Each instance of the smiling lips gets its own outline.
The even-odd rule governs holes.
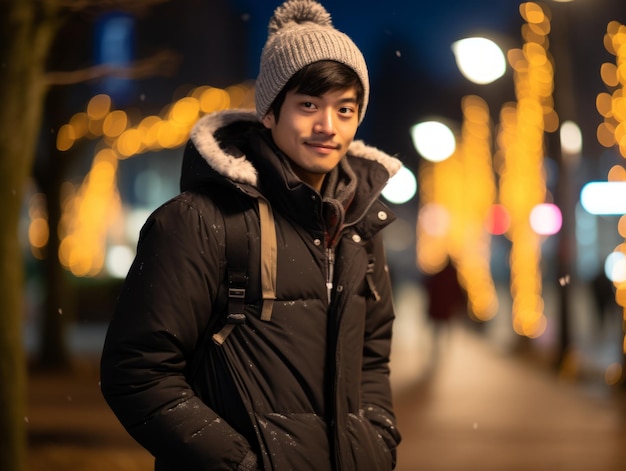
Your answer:
[[[330,144],[311,142],[305,142],[305,146],[306,145],[310,147],[317,152],[325,154],[327,154],[333,151],[339,150],[339,146],[335,144]]]

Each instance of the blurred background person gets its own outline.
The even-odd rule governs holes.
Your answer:
[[[467,309],[467,295],[458,280],[457,271],[450,260],[440,272],[425,276],[423,284],[427,294],[427,300],[426,304],[428,320],[432,330],[432,339],[430,369],[434,368],[440,360],[442,351],[445,347],[445,343],[451,340],[451,331],[455,318],[460,319]]]

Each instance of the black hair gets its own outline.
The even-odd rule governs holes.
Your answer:
[[[270,110],[273,112],[276,122],[278,122],[281,109],[287,92],[295,90],[299,93],[312,96],[320,96],[331,90],[347,89],[353,87],[356,89],[359,118],[361,114],[364,100],[364,87],[356,72],[351,68],[341,63],[330,60],[324,60],[312,63],[304,67],[294,74],[278,94],[270,106]]]

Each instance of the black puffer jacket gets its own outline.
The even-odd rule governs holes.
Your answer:
[[[341,165],[328,176],[324,196],[297,180],[253,113],[229,111],[204,117],[197,123],[185,152],[181,182],[182,193],[153,212],[141,231],[136,259],[128,275],[107,334],[101,363],[101,384],[104,397],[128,432],[156,457],[156,470],[245,470],[253,452],[258,458],[258,469],[307,471],[341,470],[378,471],[393,469],[399,438],[392,409],[388,365],[394,312],[380,232],[394,217],[377,198],[389,177],[399,169],[399,161],[356,140]],[[276,231],[276,295],[269,320],[261,320],[260,270],[252,270],[246,301],[246,324],[237,325],[222,345],[202,341],[205,326],[222,322],[225,299],[225,236],[220,202],[236,200],[246,202],[267,201],[273,212]],[[255,209],[249,231],[251,267],[260,267],[262,257]],[[206,349],[198,374],[190,379],[188,365],[197,348]],[[367,276],[369,246],[375,260],[370,283]],[[331,297],[327,288],[330,257],[334,257]]]

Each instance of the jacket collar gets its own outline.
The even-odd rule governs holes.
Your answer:
[[[250,127],[262,127],[253,111],[235,110],[226,110],[204,116],[198,121],[192,130],[190,136],[192,142],[200,155],[214,171],[220,175],[237,183],[246,184],[256,187],[258,186],[258,172],[253,164],[238,148],[219,141],[217,135],[220,130],[236,123]],[[388,172],[388,178],[396,174],[402,165],[399,160],[373,147],[367,145],[356,139],[349,147],[348,154],[354,157],[378,163]]]

